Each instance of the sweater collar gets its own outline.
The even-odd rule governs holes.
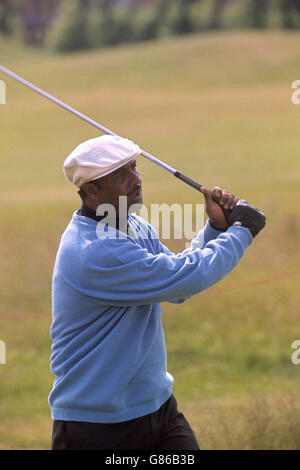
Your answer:
[[[106,217],[106,215],[102,216],[97,216],[95,211],[89,207],[83,202],[81,208],[77,210],[76,214],[82,216],[88,217],[93,219],[97,221],[98,222],[102,220],[102,219]],[[119,230],[119,220],[117,220],[116,223],[116,229]],[[128,221],[128,217],[127,219],[127,232],[128,230],[129,225]]]
[[[76,211],[77,215],[84,216],[91,218],[99,222],[99,221],[105,217],[106,216],[97,216],[95,211],[87,206],[83,201],[81,208]]]

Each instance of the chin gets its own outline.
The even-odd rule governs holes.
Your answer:
[[[134,213],[140,211],[143,206],[143,202],[138,202],[140,201],[136,202],[135,202],[131,204],[128,208],[128,214]]]
[[[138,211],[142,208],[143,204],[143,199],[141,193],[138,197],[131,199],[133,200],[128,201],[128,214],[130,214]]]

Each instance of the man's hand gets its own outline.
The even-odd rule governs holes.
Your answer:
[[[214,202],[211,195],[210,190],[204,187],[201,190],[204,195],[205,199],[206,207],[206,212],[209,218],[210,223],[215,230],[224,231],[228,229],[229,225],[224,215],[222,208],[226,209],[231,210],[235,207],[239,199],[232,194],[225,190],[223,190],[217,186],[213,188],[213,192],[218,199],[219,203]]]
[[[249,203],[245,200],[239,200],[234,209],[231,213],[230,218],[230,225],[239,225],[248,228],[252,234],[253,238],[263,229],[266,224],[266,218],[264,214],[258,209]]]

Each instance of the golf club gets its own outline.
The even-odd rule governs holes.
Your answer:
[[[2,65],[0,65],[0,71],[22,84],[68,111],[100,130],[105,134],[117,136],[119,135],[107,128],[70,106],[26,80]],[[184,175],[184,174],[168,165],[149,153],[141,149],[141,155],[148,159],[165,170],[172,174],[179,179],[195,189],[201,192],[203,185]],[[228,222],[230,218],[231,210],[227,210],[220,206]],[[211,191],[212,198],[217,203],[219,202],[213,192]]]

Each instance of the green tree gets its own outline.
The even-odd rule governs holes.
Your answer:
[[[299,22],[300,8],[300,0],[280,0],[279,5],[279,7],[281,15],[281,23],[283,28],[285,29],[289,29],[294,28],[297,26],[297,22]]]
[[[0,7],[0,32],[3,34],[7,35],[11,34],[12,30],[11,25],[11,21],[13,13],[13,9],[11,4],[9,0],[1,0]]]
[[[214,0],[211,13],[211,17],[209,23],[209,29],[220,29],[222,26],[222,19],[225,6],[227,2],[227,0]]]
[[[98,14],[94,24],[94,45],[98,46],[115,45],[124,42],[128,42],[134,39],[133,22],[134,10],[131,6],[125,7],[118,7],[115,0],[95,0],[94,4]]]
[[[257,28],[266,28],[267,25],[269,9],[270,5],[269,0],[248,0],[247,19],[247,23],[250,27]]]
[[[190,10],[190,4],[196,0],[177,0],[177,14],[173,23],[172,27],[172,31],[176,34],[186,34],[191,33],[194,29],[194,24],[192,16]]]
[[[159,0],[152,6],[150,14],[141,15],[143,19],[137,26],[137,40],[148,40],[156,38],[161,35],[163,30],[166,25],[166,21],[167,15],[170,5],[171,0]]]
[[[87,49],[87,48],[91,47],[91,42],[89,22],[89,15],[90,11],[86,2],[88,0],[75,0],[71,3],[65,2],[62,14],[55,27],[53,34],[54,38],[53,40],[55,49],[59,52],[68,52]]]

